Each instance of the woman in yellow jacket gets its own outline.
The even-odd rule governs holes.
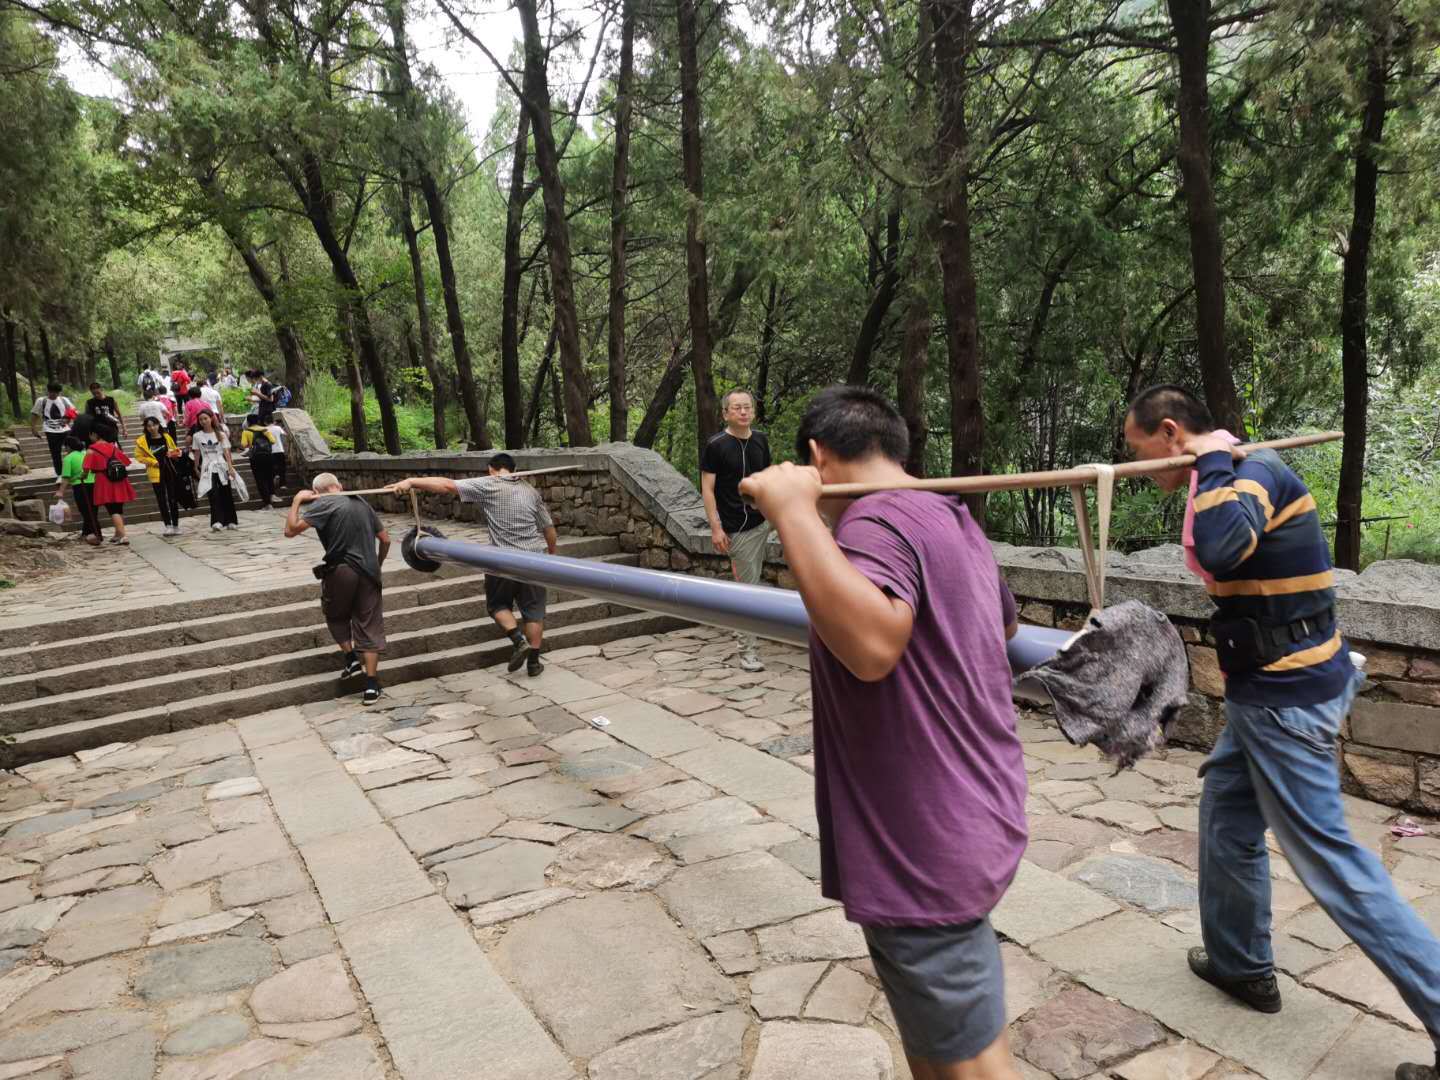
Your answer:
[[[147,466],[147,474],[156,498],[164,524],[162,536],[180,535],[177,462],[181,454],[174,440],[167,434],[157,418],[148,415],[144,420],[142,433],[135,444],[135,459]]]

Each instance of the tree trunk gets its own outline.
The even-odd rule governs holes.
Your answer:
[[[1352,221],[1343,262],[1341,329],[1344,398],[1343,417],[1344,438],[1338,487],[1335,565],[1358,572],[1360,568],[1362,503],[1368,415],[1368,268],[1376,214],[1379,173],[1378,156],[1387,108],[1388,54],[1378,32],[1370,47],[1366,65],[1365,106],[1355,165]]]
[[[45,369],[47,386],[55,381],[55,367],[47,330],[42,322],[39,326],[39,332],[41,347],[41,351]]]
[[[423,263],[413,219],[410,185],[402,180],[399,197],[402,231],[409,255],[420,340],[420,359],[432,386],[433,423],[436,449],[446,447],[446,435],[444,421],[444,396],[443,383],[437,367],[429,307],[425,284]]]
[[[341,346],[349,397],[349,405],[353,447],[356,453],[368,450],[368,435],[364,407],[364,389],[356,355],[353,315],[344,296],[336,299],[337,332]]]
[[[516,0],[524,35],[524,68],[522,106],[529,112],[534,135],[536,163],[540,179],[545,211],[547,244],[560,365],[564,376],[563,394],[569,445],[573,447],[594,445],[588,414],[589,384],[581,351],[572,266],[569,225],[565,209],[565,192],[551,120],[551,99],[546,68],[547,58],[538,23],[536,0]]]
[[[652,447],[665,416],[673,405],[686,371],[694,369],[691,353],[677,353],[670,362],[648,406],[634,437],[635,446]],[[732,332],[741,310],[744,295],[757,276],[757,271],[752,265],[742,263],[736,266],[728,289],[721,301],[714,321],[714,341],[722,341]]]
[[[112,389],[120,389],[122,385],[121,380],[119,364],[113,344],[113,338],[108,332],[102,342],[103,350],[106,356],[110,370],[112,383]]]
[[[1226,351],[1223,252],[1219,218],[1212,181],[1209,122],[1208,72],[1210,0],[1166,0],[1175,34],[1180,86],[1178,100],[1180,143],[1177,156],[1184,186],[1196,298],[1196,326],[1199,361],[1206,400],[1217,424],[1243,435],[1243,415]]]
[[[419,172],[420,185],[430,217],[446,312],[446,318],[460,387],[462,404],[470,431],[470,443],[474,449],[490,449],[492,444],[488,434],[485,415],[480,406],[458,293],[458,286],[449,240],[446,204],[433,174],[422,165]]]
[[[557,332],[553,319],[540,365],[538,367],[530,398],[529,410],[525,423],[528,439],[522,439],[522,443],[533,446],[539,439],[539,425],[546,381],[553,363]]]
[[[677,0],[680,71],[682,172],[687,195],[686,222],[687,293],[691,338],[690,362],[694,381],[697,429],[697,453],[702,456],[707,441],[720,430],[720,417],[711,364],[712,341],[709,319],[707,254],[703,230],[703,173],[696,0]]]
[[[335,279],[346,295],[345,301],[359,354],[365,365],[379,408],[386,453],[393,455],[400,454],[400,442],[394,404],[388,389],[388,380],[370,318],[368,306],[347,254],[334,229],[319,159],[307,149],[304,153],[305,168],[306,214],[330,262]]]
[[[34,360],[28,326],[22,328],[22,336],[25,359],[27,381],[29,385],[29,395],[32,399],[37,396],[37,389],[35,377]]]
[[[407,147],[415,167],[419,186],[429,214],[442,286],[446,317],[471,445],[482,449],[490,448],[485,416],[479,404],[449,241],[446,201],[422,147]],[[386,7],[394,44],[393,61],[400,92],[396,108],[413,126],[417,120],[416,98],[409,63],[403,1],[391,0]],[[426,364],[435,394],[444,396],[441,381],[436,378],[433,339],[429,340],[429,313],[424,310],[420,312],[422,345],[426,347]],[[417,297],[423,286],[407,192],[402,192],[412,249],[412,268],[415,274]],[[437,440],[443,440],[443,412],[437,412]]]
[[[98,355],[93,345],[86,344],[85,351],[84,384],[87,389],[89,384],[97,381]]]
[[[11,412],[18,419],[25,415],[22,411],[19,391],[18,374],[18,362],[16,346],[16,324],[7,311],[3,316],[3,335],[0,335],[0,373],[3,373],[3,381],[11,403]]]
[[[292,392],[291,407],[302,408],[304,383],[307,376],[307,360],[298,332],[282,306],[273,280],[239,221],[231,214],[215,180],[209,174],[197,172],[195,178],[214,210],[214,217],[245,265],[252,284],[264,303],[285,365],[285,384]]]
[[[934,28],[935,93],[937,98],[940,205],[935,235],[941,268],[949,374],[952,475],[976,474],[982,470],[984,425],[981,398],[980,353],[977,286],[974,272],[969,202],[968,131],[966,115],[972,0],[925,0],[930,9],[929,22]],[[984,495],[975,495],[964,499],[978,523],[984,525]]]
[[[766,415],[770,363],[777,330],[776,325],[778,309],[778,287],[776,278],[772,275],[766,301],[758,369],[754,394],[755,416],[755,424],[764,424]]]
[[[900,211],[896,206],[887,215],[887,240],[883,263],[879,268],[879,281],[858,332],[846,381],[851,385],[867,385],[869,381],[871,361],[886,316],[894,300],[900,281],[898,254],[898,245]],[[875,244],[866,244],[872,250],[872,261]]]
[[[897,391],[899,410],[906,423],[910,438],[909,453],[905,465],[906,471],[917,477],[925,477],[928,428],[926,421],[925,388],[931,325],[929,301],[916,289],[905,312],[902,352],[897,379]]]
[[[629,415],[626,382],[625,326],[626,292],[626,217],[632,104],[634,16],[633,0],[621,0],[621,50],[615,100],[615,138],[611,190],[611,227],[610,240],[608,361],[610,441],[628,440]]]
[[[526,418],[520,367],[519,296],[522,276],[521,247],[524,208],[532,193],[525,183],[530,123],[528,111],[522,107],[519,112],[508,195],[503,255],[501,327],[501,374],[506,446],[516,448],[526,445],[529,426]]]

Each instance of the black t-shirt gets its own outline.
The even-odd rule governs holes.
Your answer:
[[[98,399],[92,396],[86,399],[85,408],[87,415],[96,416],[104,416],[114,421],[118,421],[119,411],[116,401],[112,396],[106,396]]]
[[[727,533],[734,534],[758,527],[765,519],[758,509],[745,503],[739,496],[738,487],[742,478],[771,466],[771,457],[767,437],[753,429],[748,439],[742,440],[723,430],[706,443],[701,460],[701,471],[715,474],[715,497],[722,526]]]
[[[261,396],[257,405],[257,414],[263,418],[267,418],[275,412],[275,406],[273,400],[266,400],[267,397],[273,397],[275,390],[275,386],[267,380],[259,383],[257,389]]]

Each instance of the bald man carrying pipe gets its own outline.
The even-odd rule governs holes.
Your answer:
[[[335,474],[323,473],[316,476],[313,489],[301,490],[294,495],[284,527],[285,537],[294,537],[313,527],[325,549],[324,561],[313,569],[321,584],[321,605],[330,633],[345,657],[342,680],[365,672],[366,681],[361,703],[368,706],[378,701],[381,695],[378,673],[379,654],[385,648],[381,569],[390,547],[390,538],[378,514],[362,497],[342,497],[343,488]]]

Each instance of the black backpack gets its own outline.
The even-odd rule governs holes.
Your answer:
[[[112,451],[105,467],[105,475],[108,480],[115,483],[124,482],[127,478],[127,468]]]
[[[268,431],[263,429],[258,430],[251,428],[252,439],[251,450],[252,455],[269,455],[273,447]]]

